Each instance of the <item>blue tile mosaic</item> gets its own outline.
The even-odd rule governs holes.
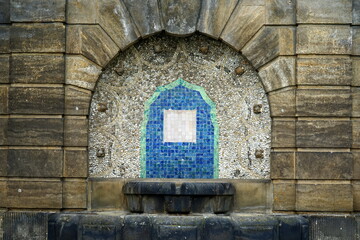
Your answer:
[[[218,155],[217,146],[217,135],[218,130],[215,115],[215,106],[206,95],[203,89],[179,79],[175,82],[166,86],[159,88],[155,93],[152,99],[148,101],[149,105],[145,112],[145,120],[142,131],[142,177],[153,178],[212,178],[217,177],[217,159]],[[196,110],[196,142],[164,142],[164,110]],[[205,95],[207,101],[202,97]]]

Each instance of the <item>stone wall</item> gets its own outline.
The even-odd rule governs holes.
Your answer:
[[[360,2],[356,0],[260,0],[224,1],[150,0],[140,6],[136,0],[113,0],[49,0],[0,0],[0,182],[0,207],[7,209],[87,209],[87,192],[91,193],[92,181],[87,180],[88,119],[90,100],[97,80],[102,70],[115,56],[140,39],[164,31],[175,36],[188,36],[196,31],[224,42],[243,54],[258,71],[269,99],[272,121],[271,174],[273,188],[273,210],[285,212],[352,212],[360,210],[360,57]]]

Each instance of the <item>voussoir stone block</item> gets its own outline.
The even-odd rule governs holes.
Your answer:
[[[97,64],[103,67],[117,54],[120,49],[100,26],[96,25],[69,25],[67,28],[67,43],[66,41],[67,49],[67,53],[76,54],[81,54]]]
[[[10,118],[8,124],[7,134],[8,144],[10,145],[43,146],[63,146],[63,119],[59,118]]]
[[[274,0],[266,0],[266,24],[286,25],[295,24],[296,1]]]
[[[48,53],[53,52],[65,52],[65,26],[61,23],[38,23],[28,24],[18,23],[16,24],[12,24],[10,34],[10,46],[12,52],[44,52]]]
[[[78,23],[83,24],[92,24],[97,23],[98,19],[98,5],[99,1],[97,0],[67,0],[66,15],[66,22],[69,23],[74,24]]]
[[[295,120],[293,119],[274,119],[272,123],[272,139],[271,144],[272,142],[272,147],[277,147],[281,148],[290,147],[295,147]]]
[[[0,55],[0,83],[8,83],[9,81],[9,75],[10,73],[9,68],[10,64],[9,63],[10,59],[9,55]]]
[[[296,185],[296,211],[315,211],[319,212],[324,211],[353,211],[353,202],[352,187],[350,183],[341,183],[334,182],[330,183],[316,182],[303,182]]]
[[[0,85],[0,114],[8,114],[9,110],[8,112],[9,93],[9,86],[5,85]]]
[[[132,19],[123,2],[124,1],[112,0],[100,0],[98,4],[99,6],[99,23],[106,32],[112,39],[117,45],[121,49],[123,49],[130,45],[138,39],[139,35],[135,25],[133,24]],[[143,4],[136,3],[140,6],[143,6]]]
[[[297,147],[320,147],[329,148],[333,147],[344,148],[350,148],[352,141],[351,136],[352,130],[351,121],[347,120],[331,120],[324,119],[320,120],[298,120],[296,124],[296,139]]]
[[[98,78],[102,71],[101,67],[84,57],[80,55],[66,55],[66,84],[70,84],[78,87],[87,89],[93,91],[95,87]]]
[[[296,93],[297,97],[297,101],[296,108],[298,116],[329,116],[344,116],[351,116],[351,108],[352,110],[351,101],[351,89],[329,89],[298,89]]]
[[[92,95],[91,91],[72,86],[66,86],[65,89],[65,114],[68,115],[89,115],[89,107],[91,100]]]
[[[358,27],[353,27],[352,31],[353,37],[352,41],[353,41],[352,47],[353,45],[352,54],[355,55],[360,55],[360,25],[359,27],[357,26]]]
[[[270,112],[271,116],[276,117],[287,117],[285,116],[291,117],[295,116],[296,111],[295,107],[296,103],[296,89],[292,88],[288,88],[284,89],[281,89],[276,91],[270,92],[268,96],[270,105]]]
[[[236,7],[226,25],[221,35],[221,39],[232,46],[238,50],[242,49],[245,45],[255,34],[265,23],[265,5],[257,5],[255,1],[253,4],[249,4],[246,2],[240,2]]]
[[[190,1],[184,0],[160,0],[160,4],[162,20],[164,25],[165,31],[171,34],[181,36],[186,35],[190,35],[196,31],[197,22],[199,15],[201,4],[201,0],[194,0]]]
[[[66,1],[62,0],[11,0],[10,8],[11,12],[10,18],[12,22],[65,22],[65,7]]]
[[[294,211],[295,209],[296,197],[296,188],[295,181],[274,181],[273,184],[273,209],[276,211]]]
[[[0,23],[10,23],[10,0],[1,0],[0,3]]]
[[[0,53],[10,53],[10,26],[8,25],[0,25]]]
[[[259,75],[261,78],[266,91],[268,92],[282,88],[295,85],[295,63],[296,61],[294,57],[279,57],[265,66],[259,69]]]
[[[12,54],[10,60],[11,58],[10,69],[10,79],[11,83],[57,83],[61,84],[65,82],[65,60],[63,55],[45,55],[23,54]]]
[[[219,37],[232,13],[237,4],[237,1],[219,0],[215,0],[211,1],[201,1],[201,9],[199,18],[197,26],[197,30],[205,34],[214,38],[219,38]]]
[[[271,152],[271,159],[270,163],[271,167],[271,178],[274,179],[294,179],[295,177],[294,171],[295,167],[295,153],[293,152]]]
[[[88,121],[89,120],[84,117],[66,117],[64,123],[64,146],[87,146],[88,144]]]
[[[351,28],[350,26],[332,25],[300,25],[297,29],[297,39],[296,52],[299,54],[351,54],[352,46],[352,39]]]
[[[87,207],[87,201],[86,203],[87,195],[87,184],[85,180],[65,180],[63,183],[63,208],[84,209]]]
[[[333,23],[338,24],[342,23],[343,24],[352,23],[352,0],[334,0],[330,1],[326,0],[319,0],[315,1],[309,0],[302,0],[297,2],[297,23]]]
[[[351,179],[353,175],[353,160],[351,152],[298,152],[296,159],[296,179],[306,179],[308,180],[313,179]]]
[[[9,91],[9,109],[10,113],[19,114],[64,114],[64,87],[11,87]]]
[[[87,177],[88,169],[88,154],[86,149],[70,148],[66,148],[64,151],[64,174],[63,172],[64,177],[76,177],[80,178],[83,177]]]
[[[163,29],[158,1],[156,0],[151,0],[145,1],[141,4],[136,0],[125,0],[124,2],[142,37],[146,36],[162,31]]]
[[[299,85],[351,85],[352,77],[352,60],[348,57],[330,57],[322,56],[318,57],[308,56],[302,56],[297,58],[297,81]]]

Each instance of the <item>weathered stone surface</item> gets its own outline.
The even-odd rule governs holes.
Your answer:
[[[293,55],[295,46],[294,42],[295,36],[295,28],[291,27],[274,27],[268,26],[262,28],[245,46],[242,50],[242,52],[251,62],[255,68],[259,68],[265,64],[276,58],[277,56],[282,55]]]
[[[1,0],[0,3],[0,23],[10,23],[10,0]]]
[[[9,145],[21,145],[46,146],[63,146],[63,119],[59,118],[10,118],[9,120],[7,133]]]
[[[295,181],[274,181],[273,186],[273,209],[277,211],[294,211],[295,209],[296,195],[296,190]]]
[[[296,93],[297,99],[296,109],[298,116],[351,116],[351,93],[350,89],[298,89]]]
[[[46,55],[12,54],[10,60],[11,58],[10,69],[10,81],[13,83],[65,83],[65,60],[63,55]]]
[[[165,31],[171,34],[176,35],[187,35],[191,34],[195,32],[200,9],[201,5],[201,0],[186,1],[188,0],[160,0],[160,4],[162,19],[164,25]]]
[[[86,203],[87,195],[87,184],[85,180],[65,180],[63,183],[63,208],[72,208],[81,209],[79,208],[85,209],[87,206],[87,201]]]
[[[267,65],[259,69],[259,75],[261,78],[266,91],[268,92],[282,88],[295,85],[295,57],[278,57]]]
[[[124,5],[123,1],[111,0],[102,0],[98,2],[99,8],[99,22],[102,27],[106,32],[118,46],[121,49],[123,49],[130,45],[138,39],[139,35],[135,25],[133,23],[129,13]],[[136,3],[141,7],[145,4]],[[145,22],[149,21],[147,18]]]
[[[296,137],[297,147],[322,147],[326,148],[335,147],[350,148],[352,140],[350,136],[351,136],[351,121],[345,120],[329,120],[325,119],[323,120],[298,120],[296,126]]]
[[[296,103],[295,98],[295,94],[296,90],[293,88],[286,88],[269,93],[268,97],[269,99],[271,114],[271,116],[275,117],[286,116],[295,116],[295,105]]]
[[[297,29],[297,39],[296,52],[299,54],[351,54],[352,44],[352,38],[351,29],[349,26],[333,25],[300,25]]]
[[[112,209],[125,210],[125,205],[126,207],[124,195],[122,193],[122,188],[124,184],[124,179],[105,180],[97,179],[93,179],[89,182],[91,187],[90,192],[91,190],[91,209]]]
[[[274,119],[272,123],[272,147],[281,147],[279,148],[288,147],[295,147],[295,120],[289,119]]]
[[[355,118],[353,119],[352,120],[352,147],[355,148],[360,148],[360,120],[359,118]]]
[[[158,4],[158,0],[153,0],[145,1],[141,4],[136,0],[125,0],[124,2],[126,6],[140,33],[143,37],[159,32],[163,30],[160,13]]]
[[[271,152],[271,178],[274,179],[294,179],[295,175],[295,153],[293,152]]]
[[[88,144],[88,119],[84,118],[68,117],[66,117],[64,123],[64,146],[87,146]]]
[[[0,169],[0,176],[6,176],[7,174],[7,169],[6,164],[7,166],[8,153],[8,149],[0,149],[0,163],[2,167]],[[0,188],[1,191],[1,186]],[[1,185],[1,181],[0,184]],[[1,194],[0,196],[1,198]]]
[[[65,114],[68,115],[88,115],[89,113],[89,107],[92,95],[90,91],[72,86],[66,86],[65,89]]]
[[[10,51],[10,26],[8,25],[0,25],[0,53],[9,53]]]
[[[72,85],[90,90],[94,90],[96,82],[99,77],[101,73],[101,67],[90,61],[86,58],[82,56],[78,55],[79,56],[66,55],[66,83]]]
[[[334,182],[330,183],[318,182],[303,182],[296,185],[296,211],[317,211],[319,212],[324,211],[353,211],[353,202],[352,187],[350,183],[341,183]]]
[[[360,178],[360,151],[357,149],[353,149],[352,151],[354,167],[353,168],[353,179],[359,180]]]
[[[88,154],[86,149],[82,149],[66,148],[64,151],[64,174],[63,172],[64,177],[87,177],[88,169]]]
[[[321,240],[325,239],[340,240],[353,240],[357,239],[359,226],[358,217],[353,215],[343,214],[335,215],[337,214],[329,214],[323,215],[314,213],[313,215],[308,217],[309,223],[308,229],[309,235],[308,239],[317,239]]]
[[[44,52],[48,53],[53,52],[65,52],[65,26],[61,23],[45,23],[23,24],[19,23],[17,24],[12,24],[10,32],[11,39],[10,46],[12,52]]]
[[[0,118],[0,145],[6,145],[8,144],[7,137],[8,126],[9,118],[5,117],[6,118]]]
[[[285,25],[294,24],[296,23],[295,18],[296,7],[296,3],[295,1],[273,0],[266,0],[266,23],[268,24]]]
[[[104,67],[118,52],[119,48],[100,26],[96,25],[71,25],[67,27],[67,43],[66,41],[67,49],[67,53],[77,54],[81,54],[99,65]]]
[[[8,181],[6,185],[5,200],[6,205],[2,207],[15,208],[38,208],[36,209],[44,208],[55,209],[62,208],[62,183],[59,181],[19,181],[11,180],[13,181]]]
[[[96,0],[67,0],[66,15],[66,22],[72,24],[76,23],[87,24],[92,24],[97,23],[98,17],[98,3],[100,3]]]
[[[7,205],[6,200],[6,190],[7,182],[3,180],[1,180],[0,183],[0,207],[5,207]]]
[[[11,87],[9,91],[9,109],[10,113],[21,114],[64,114],[64,87]]]
[[[9,86],[5,85],[4,86],[0,85],[0,114],[8,114],[8,105],[9,93],[8,95],[9,90]]]
[[[353,202],[354,211],[360,211],[360,181],[353,181],[352,184],[353,189],[353,193],[354,203]]]
[[[352,90],[352,116],[355,117],[360,117],[360,88],[356,87],[357,88],[353,87]]]
[[[360,27],[353,27],[352,30],[352,36],[353,34],[352,43],[353,48],[352,50],[352,54],[355,55],[360,55]]]
[[[311,57],[302,56],[297,59],[297,80],[298,84],[303,85],[350,85],[352,80],[352,60],[348,57],[331,57],[321,56],[317,57],[309,56]]]
[[[352,58],[352,65],[353,75],[352,86],[360,86],[360,58],[356,57]]]
[[[353,1],[353,8],[352,6],[353,13],[353,17],[352,21],[353,25],[360,25],[360,2],[358,1]]]
[[[9,81],[9,55],[0,55],[0,83],[8,83]],[[0,30],[1,32],[1,28]]]
[[[65,0],[11,0],[10,11],[11,9],[11,15],[10,17],[12,22],[57,22],[55,21],[61,22],[65,22]]]
[[[304,0],[300,1],[297,1],[297,23],[333,23],[338,24],[342,23],[344,24],[348,23],[352,23],[352,0],[334,0],[336,1],[320,0],[315,1],[309,0]]]
[[[233,12],[224,29],[221,35],[221,39],[232,46],[238,50],[242,49],[245,45],[265,23],[265,5],[257,5],[255,1],[253,5],[244,4],[240,0],[240,2],[237,6]]]
[[[351,179],[353,174],[353,163],[352,154],[349,152],[298,152],[296,159],[296,178],[299,179]]]
[[[62,173],[63,151],[60,149],[38,149],[40,150],[32,149],[9,149],[7,156],[7,164],[3,167],[6,168],[6,176],[17,177],[61,177]]]
[[[237,3],[237,1],[217,0],[213,0],[209,1],[201,1],[201,9],[199,18],[197,26],[197,30],[201,32],[214,38],[218,38],[223,30],[225,26]]]

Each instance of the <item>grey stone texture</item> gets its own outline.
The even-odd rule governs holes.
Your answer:
[[[296,8],[296,1],[294,0],[287,1],[281,0],[266,0],[266,23],[268,24],[283,25],[294,25],[296,22],[295,18]]]
[[[352,20],[353,25],[360,25],[360,2],[355,0],[353,2],[353,6],[352,10],[353,22]]]
[[[352,102],[353,100],[352,109],[352,116],[355,117],[360,117],[360,88],[358,87],[353,87],[352,90]]]
[[[10,57],[11,56],[3,54],[5,55],[0,55],[0,83],[8,83],[9,81],[9,62]]]
[[[360,148],[360,119],[358,118],[354,118],[352,121],[352,147],[355,148]]]
[[[0,23],[10,23],[10,0],[1,0],[0,3]]]
[[[10,0],[10,13],[11,11],[10,18],[11,22],[65,22],[65,6],[66,2],[63,0]]]
[[[0,25],[0,53],[10,53],[10,26],[8,25]]]
[[[353,48],[352,51],[352,55],[360,55],[360,26],[358,27],[353,27],[352,29],[353,39],[352,37],[353,45],[352,43]]]
[[[0,85],[0,104],[1,102],[0,109],[0,114],[8,114],[9,112],[8,106],[9,96],[9,86],[5,85]]]
[[[353,77],[352,82],[352,86],[360,86],[360,58],[356,57],[355,57],[353,58],[352,59],[352,71]]]

